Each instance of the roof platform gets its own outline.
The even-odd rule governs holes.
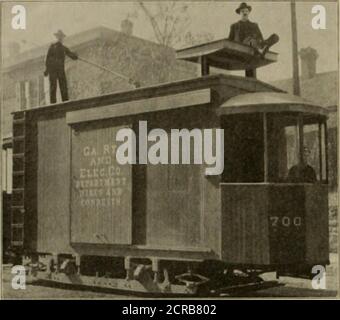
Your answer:
[[[278,53],[269,51],[263,56],[256,54],[256,50],[250,46],[225,39],[223,39],[214,41],[186,48],[182,49],[176,51],[176,58],[179,59],[201,64],[201,75],[205,75],[209,74],[209,66],[227,70],[246,70],[246,76],[256,77],[256,69],[278,61]]]
[[[109,93],[104,95],[96,96],[75,100],[70,100],[54,104],[50,104],[12,112],[13,115],[22,113],[31,114],[48,114],[52,112],[58,112],[73,111],[96,107],[100,107],[110,105],[114,105],[132,101],[144,100],[143,105],[140,106],[141,110],[139,112],[150,108],[154,111],[158,111],[161,106],[151,101],[145,102],[146,99],[172,95],[186,95],[187,92],[204,89],[213,89],[221,92],[221,97],[226,93],[229,97],[229,90],[235,94],[235,90],[239,93],[265,91],[283,92],[282,90],[260,80],[252,78],[247,78],[234,75],[215,74],[205,76],[159,84],[116,92]],[[147,104],[152,102],[151,106]]]

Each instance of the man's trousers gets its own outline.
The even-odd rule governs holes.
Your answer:
[[[69,100],[68,93],[67,83],[65,71],[63,70],[55,70],[57,71],[50,72],[49,76],[50,86],[50,102],[51,104],[56,103],[56,101],[57,81],[58,81],[62,99],[62,101],[66,101]]]
[[[268,49],[279,41],[279,36],[276,34],[272,34],[269,38],[264,40],[255,38],[250,36],[243,40],[243,43],[252,47],[256,49],[261,49],[266,46]]]

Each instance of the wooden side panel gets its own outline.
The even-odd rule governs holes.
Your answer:
[[[7,192],[2,192],[2,246],[3,250],[2,252],[3,258],[4,263],[7,263],[8,256],[9,255],[5,254],[5,250],[10,246],[11,242],[11,194],[5,193]]]
[[[220,176],[204,176],[203,178],[204,180],[202,184],[204,198],[202,206],[202,236],[203,242],[205,246],[211,249],[221,257],[222,233],[221,227],[222,223],[222,217],[221,210],[222,206],[221,202],[220,181]]]
[[[132,238],[132,181],[131,164],[121,165],[116,161],[116,152],[117,148],[116,137],[118,130],[122,129],[122,126],[113,126],[103,127],[99,126],[95,128],[85,127],[72,129],[72,164],[71,168],[72,172],[71,193],[71,242],[103,244],[131,244]]]
[[[13,177],[13,184],[20,185],[24,182],[25,186],[25,212],[23,213],[24,217],[24,241],[26,248],[32,251],[37,251],[37,228],[38,224],[37,215],[37,180],[38,164],[37,159],[38,155],[37,151],[38,145],[37,141],[38,137],[37,132],[37,123],[35,118],[27,116],[26,120],[25,139],[25,177],[23,182],[22,177],[18,176]],[[16,158],[12,160],[16,165],[20,167],[20,159]]]
[[[164,110],[181,108],[186,107],[203,105],[211,102],[211,89],[202,89],[200,90],[190,91],[183,93],[174,94],[163,97],[154,97],[152,98],[134,101],[90,109],[83,111],[84,110],[69,112],[66,115],[66,122],[70,124],[74,123],[85,122],[96,120],[120,117],[123,116],[129,116],[144,113],[161,111]]]
[[[214,251],[220,258],[221,254],[222,232],[221,228],[222,222],[221,223],[222,217],[221,212],[222,208],[220,186],[221,179],[222,175],[205,175],[205,171],[209,166],[205,164],[202,169],[201,175],[202,175],[202,222],[202,241],[206,247]],[[206,113],[204,114],[199,115],[199,119],[205,118],[204,119],[203,127],[207,129],[217,129],[221,128],[220,117],[216,116],[215,112]],[[214,134],[212,146],[216,146],[216,137]],[[215,101],[219,101],[219,98],[216,93],[215,97]],[[231,90],[227,91],[229,95]],[[225,151],[225,146],[222,150]]]
[[[306,214],[305,212],[306,220],[306,262],[311,264],[325,262],[329,260],[329,238],[328,215],[328,189],[327,185],[318,185],[305,185],[305,202]]]
[[[56,252],[72,252],[72,248],[69,245],[69,223],[70,219],[69,212],[69,182],[70,178],[69,174],[70,170],[69,165],[69,129],[65,122],[65,118],[56,117],[46,120],[40,120],[38,123],[38,176],[37,190],[38,198],[37,204],[38,212],[38,237],[37,250],[40,252],[47,252],[51,253]]]
[[[202,242],[202,185],[203,177],[201,164],[180,164],[156,165],[148,164],[146,167],[146,184],[147,188],[146,201],[146,226],[147,230],[146,239],[146,244],[152,246],[160,246],[171,249],[176,248],[200,248],[205,245]],[[198,107],[195,112],[187,110],[187,113],[176,111],[158,114],[148,122],[149,129],[156,128],[163,128],[168,134],[170,151],[171,129],[176,129],[187,128],[190,130],[199,116],[201,111]],[[190,145],[193,151],[193,142]]]
[[[147,171],[148,190],[147,199],[147,245],[174,247],[197,247],[201,246],[201,219],[200,182],[197,180],[200,179],[199,168],[191,165],[149,165]]]
[[[306,227],[305,214],[305,191],[303,185],[287,184],[270,184],[268,194],[269,202],[269,208],[268,212],[270,224],[269,228],[270,256],[271,264],[284,264],[288,265],[295,264],[302,264],[305,260],[306,243],[305,234]]]
[[[262,185],[249,185],[221,184],[222,200],[222,259],[229,263],[260,264],[269,264],[269,259],[268,222],[268,211],[267,187]]]

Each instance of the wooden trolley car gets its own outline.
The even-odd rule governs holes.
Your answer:
[[[257,275],[267,271],[276,271],[278,275],[295,275],[310,274],[311,266],[328,264],[329,255],[328,238],[327,139],[326,119],[328,114],[325,109],[253,78],[225,75],[207,75],[208,66],[204,64],[202,77],[80,100],[51,105],[14,113],[13,128],[13,161],[12,248],[31,257],[30,265],[34,275],[45,280],[143,292],[170,294],[196,294],[200,292],[216,292],[248,286],[258,287],[263,283]],[[118,165],[114,155],[116,130],[125,127],[134,128],[138,135],[138,122],[148,121],[148,129],[161,128],[168,132],[171,128],[201,129],[224,128],[224,170],[221,175],[209,176],[205,175],[206,164],[154,165],[150,164]],[[210,48],[200,61],[218,61],[218,66],[236,65],[225,58],[232,56]],[[266,64],[264,59],[250,66],[243,60],[242,69]],[[314,177],[295,172],[303,172],[304,166],[308,166]],[[308,147],[311,162],[307,164],[305,152]],[[183,58],[189,59],[198,52],[193,51]]]

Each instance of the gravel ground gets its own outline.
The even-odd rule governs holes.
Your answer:
[[[113,291],[105,292],[101,290],[93,290],[88,288],[84,288],[64,286],[53,286],[42,283],[27,284],[25,290],[15,290],[11,288],[11,275],[9,266],[3,267],[3,276],[2,297],[5,299],[142,299],[131,295],[121,295]],[[286,285],[282,286],[258,291],[246,295],[249,297],[259,298],[260,297],[300,297],[331,298],[337,296],[338,282],[338,258],[336,254],[330,254],[331,265],[327,267],[326,280],[326,290],[316,290],[312,288],[311,281],[307,280],[287,277],[283,277],[278,280]],[[272,272],[262,276],[266,280],[275,280],[275,276]]]

